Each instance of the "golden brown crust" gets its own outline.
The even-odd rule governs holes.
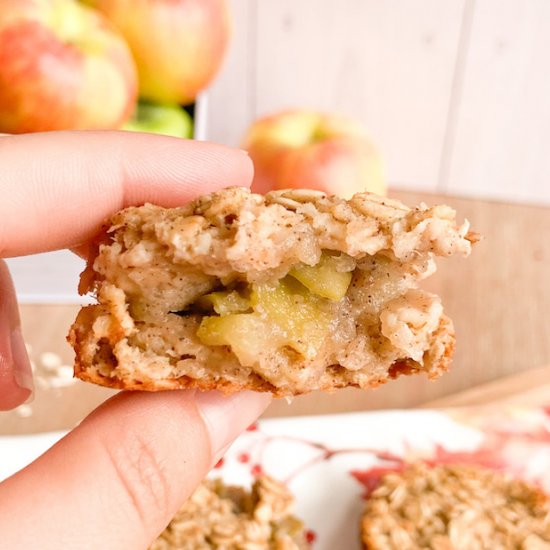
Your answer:
[[[258,377],[250,377],[245,384],[238,384],[223,380],[218,381],[195,379],[185,376],[175,379],[139,381],[102,376],[97,370],[90,369],[79,361],[81,342],[85,335],[81,333],[75,325],[71,330],[68,340],[75,350],[76,354],[74,366],[75,376],[81,380],[102,386],[122,390],[153,391],[151,392],[184,389],[197,389],[201,391],[217,390],[227,394],[245,390],[264,392],[270,392],[276,397],[282,397],[289,396],[287,392],[278,388]],[[455,346],[455,337],[452,323],[448,317],[443,316],[435,338],[441,339],[444,343],[444,351],[439,361],[426,375],[431,379],[435,379],[445,372],[449,370]],[[419,364],[412,360],[409,359],[395,362],[389,369],[389,379],[396,379],[404,375],[426,373]],[[365,389],[377,387],[388,382],[388,378],[379,381],[373,380],[366,385],[343,383],[339,384],[329,383],[319,387],[319,391],[330,392],[345,387],[353,387]],[[117,366],[113,360],[111,367]],[[297,396],[307,392],[293,394]]]

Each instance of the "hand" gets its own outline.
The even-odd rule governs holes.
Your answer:
[[[12,549],[106,548],[110,550],[147,548],[237,435],[260,415],[269,402],[268,396],[247,392],[225,397],[215,392],[205,393],[184,390],[152,394],[123,392],[104,403],[67,436],[28,467],[0,484],[0,548]],[[250,185],[253,166],[244,152],[215,145],[150,135],[112,132],[63,132],[0,137],[0,258],[62,248],[78,248],[96,233],[106,216],[125,206],[150,202],[170,207],[181,204],[196,196],[228,185]],[[32,376],[21,333],[15,296],[5,263],[0,260],[0,410],[10,409],[26,400],[32,392]]]

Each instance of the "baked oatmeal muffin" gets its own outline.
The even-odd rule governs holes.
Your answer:
[[[548,497],[537,487],[495,471],[479,467],[460,465],[448,465],[432,467],[422,464],[415,464],[402,472],[386,474],[379,485],[368,499],[362,522],[362,539],[365,550],[548,550],[550,546],[550,502]]]
[[[151,204],[128,208],[113,216],[99,239],[81,279],[80,292],[95,292],[98,303],[81,309],[68,337],[76,352],[75,375],[81,379],[116,388],[158,390],[192,387],[230,392],[245,389],[271,392],[278,397],[349,386],[364,388],[376,386],[398,376],[421,372],[434,379],[448,368],[454,345],[454,331],[438,297],[417,288],[418,282],[435,272],[435,256],[468,255],[475,236],[468,232],[468,222],[457,225],[454,211],[447,206],[409,208],[397,201],[362,192],[348,201],[313,190],[275,191],[262,196],[241,188],[230,188],[198,199],[180,208],[165,209]]]
[[[240,487],[226,486],[221,480],[207,481],[201,485],[179,511],[157,540],[151,545],[150,550],[206,550],[210,549],[229,550],[305,550],[309,548],[302,522],[292,515],[294,504],[294,498],[282,484],[267,476],[261,476],[254,484],[250,492]]]

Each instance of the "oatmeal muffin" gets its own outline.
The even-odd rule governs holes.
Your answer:
[[[362,522],[362,539],[365,550],[548,550],[550,546],[550,502],[548,497],[537,487],[495,471],[479,467],[460,465],[448,465],[432,467],[422,464],[415,464],[403,472],[386,474],[379,485],[368,499]]]
[[[205,550],[209,549],[230,550],[305,550],[309,548],[302,522],[292,515],[294,498],[284,486],[268,476],[261,476],[254,484],[250,492],[238,487],[226,486],[221,480],[207,481],[202,484],[178,512],[171,522],[150,548],[150,550]]]
[[[76,352],[75,374],[78,378],[111,387],[152,391],[191,387],[229,392],[245,389],[271,392],[278,397],[349,386],[364,388],[373,387],[401,375],[422,372],[432,379],[448,369],[454,345],[454,329],[437,296],[418,289],[418,282],[435,272],[435,256],[468,255],[475,236],[468,232],[468,222],[457,225],[454,211],[446,206],[408,208],[400,202],[367,193],[358,194],[348,201],[316,191],[297,190],[272,192],[262,196],[241,188],[230,188],[198,199],[180,208],[167,209],[149,204],[128,208],[114,215],[99,239],[81,279],[80,292],[95,292],[98,303],[81,309],[68,337]]]

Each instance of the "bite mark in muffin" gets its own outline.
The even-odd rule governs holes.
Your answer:
[[[477,236],[469,232],[468,222],[457,225],[454,211],[446,206],[409,208],[397,201],[362,192],[348,201],[313,190],[276,191],[260,196],[241,188],[230,188],[198,199],[180,208],[167,209],[152,205],[128,208],[114,215],[99,238],[81,279],[80,292],[96,292],[98,303],[81,309],[68,337],[76,352],[75,373],[79,378],[115,388],[157,390],[191,387],[229,392],[245,389],[271,392],[277,396],[292,396],[316,390],[328,391],[341,387],[374,387],[400,375],[421,372],[434,379],[448,368],[455,344],[452,322],[444,314],[439,298],[418,288],[418,282],[435,272],[435,256],[468,255]]]

